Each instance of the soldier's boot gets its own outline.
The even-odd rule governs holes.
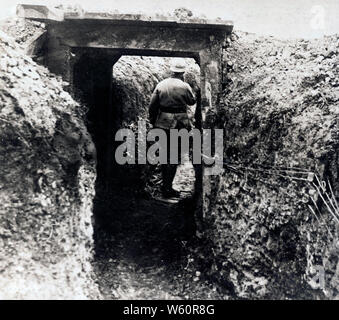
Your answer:
[[[173,189],[172,186],[173,181],[176,173],[177,166],[175,165],[162,165],[162,175],[163,181],[162,190],[162,194],[164,198],[179,197],[180,197],[180,192]]]

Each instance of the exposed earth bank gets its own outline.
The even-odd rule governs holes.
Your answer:
[[[82,299],[99,297],[99,292],[94,282],[91,262],[93,250],[92,203],[96,173],[95,166],[95,148],[84,124],[83,118],[85,110],[73,100],[69,94],[63,90],[64,82],[49,73],[47,69],[38,65],[29,58],[12,38],[1,31],[0,40],[1,69],[0,74],[0,141],[0,179],[1,183],[0,190],[0,298],[5,299]]]
[[[239,32],[233,35],[225,56],[227,64],[227,81],[222,95],[217,126],[225,128],[224,158],[226,162],[225,171],[216,184],[211,197],[210,213],[206,235],[210,239],[215,257],[210,274],[229,286],[236,296],[248,298],[294,298],[321,297],[324,293],[329,298],[338,298],[339,281],[338,240],[338,208],[335,202],[339,195],[338,180],[339,104],[338,35],[314,40],[281,41],[270,37],[261,37]],[[320,274],[324,275],[325,286],[318,292],[309,288],[319,288],[314,281]]]

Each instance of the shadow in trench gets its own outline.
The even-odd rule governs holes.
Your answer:
[[[108,255],[117,257],[119,255],[131,260],[142,266],[149,266],[177,261],[183,253],[182,241],[188,241],[195,233],[195,221],[194,217],[195,205],[195,200],[194,196],[190,196],[177,200],[172,199],[166,200],[161,198],[143,197],[134,194],[132,190],[122,187],[119,181],[112,181],[109,187],[103,183],[97,182],[97,195],[94,202],[94,213],[96,221],[95,236],[96,252],[97,256]],[[191,177],[180,176],[187,170],[178,168],[177,176],[176,180],[191,179]]]
[[[187,286],[189,282],[186,269],[189,255],[188,243],[195,233],[194,208],[195,198],[190,196],[177,201],[158,198],[146,198],[134,195],[123,188],[119,188],[119,184],[112,183],[109,189],[106,185],[97,186],[97,196],[95,200],[94,213],[96,217],[96,224],[95,239],[96,253],[94,266],[98,279],[100,290],[105,298],[110,299],[176,299],[184,297],[187,293]],[[187,171],[178,169],[176,180],[187,179],[182,173]],[[198,290],[200,295],[207,290]],[[176,188],[181,185],[177,180]]]

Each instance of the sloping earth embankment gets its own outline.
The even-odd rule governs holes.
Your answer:
[[[63,89],[63,82],[49,73],[47,69],[38,65],[29,58],[12,38],[0,32],[0,127],[0,184],[0,298],[5,299],[83,299],[100,297],[93,275],[91,263],[93,253],[92,200],[94,195],[95,167],[95,150],[83,121],[84,110]]]
[[[213,193],[216,197],[211,199],[209,222],[212,227],[206,234],[212,243],[215,258],[210,274],[229,287],[236,296],[248,298],[312,298],[319,297],[338,298],[338,248],[338,223],[327,207],[328,199],[338,199],[338,154],[339,149],[338,120],[339,110],[338,35],[314,40],[280,41],[271,37],[266,38],[244,33],[233,34],[226,56],[228,82],[223,93],[218,125],[225,128],[225,171]],[[321,288],[315,283],[321,269],[325,275],[325,287]]]

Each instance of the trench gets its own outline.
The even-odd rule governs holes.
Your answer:
[[[200,275],[199,267],[194,265],[193,254],[195,243],[196,220],[195,216],[202,187],[202,168],[198,166],[193,167],[187,155],[184,162],[178,166],[173,185],[181,194],[179,199],[163,199],[160,192],[161,180],[160,169],[158,165],[117,164],[114,157],[115,149],[122,143],[114,139],[116,132],[121,128],[136,128],[138,120],[147,120],[149,98],[157,83],[168,75],[169,58],[151,57],[132,57],[124,56],[112,62],[94,60],[91,55],[82,54],[82,59],[74,68],[74,81],[78,89],[78,94],[83,102],[88,106],[87,125],[97,149],[97,168],[96,191],[93,210],[94,222],[95,257],[94,268],[98,279],[99,287],[105,299],[191,299],[220,298],[214,285]],[[195,77],[200,82],[200,71],[193,59],[187,59],[187,64],[196,69],[187,73],[187,77]],[[196,119],[199,126],[199,102],[195,107]]]

